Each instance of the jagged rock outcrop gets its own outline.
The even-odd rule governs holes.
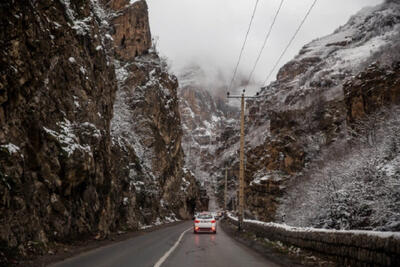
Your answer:
[[[386,107],[391,105],[400,103],[400,60],[390,66],[382,67],[376,63],[372,64],[364,71],[352,79],[345,83],[344,88],[345,102],[347,109],[347,120],[350,125],[358,120],[362,119],[383,107]]]
[[[111,8],[114,12],[118,12],[118,16],[116,16],[112,19],[113,31],[112,37],[113,37],[117,55],[122,59],[127,60],[133,59],[137,56],[147,53],[151,46],[151,36],[147,13],[146,14],[147,6],[146,1],[137,1],[133,6],[129,1],[123,0],[115,0],[110,3]]]
[[[202,190],[191,174],[183,169],[183,154],[181,146],[182,133],[176,92],[177,80],[167,72],[166,67],[155,51],[150,49],[151,44],[146,1],[127,1],[117,0],[108,2],[64,0],[56,1],[9,1],[0,3],[0,62],[0,264],[9,264],[9,259],[20,255],[24,256],[45,254],[56,242],[93,237],[101,238],[118,229],[140,229],[143,225],[156,224],[189,217],[197,206],[201,206]]]

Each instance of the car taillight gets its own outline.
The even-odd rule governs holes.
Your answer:
[[[211,227],[212,231],[215,231],[215,227]]]
[[[197,225],[195,228],[196,231],[200,229],[199,228]]]
[[[211,223],[216,223],[216,220],[212,220]]]
[[[200,223],[200,221],[199,220],[195,220],[194,223]]]

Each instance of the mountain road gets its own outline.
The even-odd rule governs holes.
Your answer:
[[[91,266],[104,267],[116,266],[123,267],[158,267],[162,266],[167,267],[201,267],[205,266],[210,267],[223,267],[228,266],[232,267],[269,266],[274,267],[279,265],[269,260],[262,255],[239,243],[226,234],[221,227],[217,227],[217,234],[193,234],[193,222],[187,221],[182,223],[170,226],[117,243],[90,251],[51,265],[53,267],[59,267],[76,266],[87,267]]]

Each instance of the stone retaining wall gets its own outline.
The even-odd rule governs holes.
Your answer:
[[[314,251],[330,256],[334,256],[341,265],[348,266],[400,266],[400,233],[373,232],[369,233],[366,231],[332,231],[320,229],[287,227],[271,223],[260,223],[248,221],[244,223],[244,229],[255,234],[259,237],[263,237],[273,241],[280,241],[297,247]],[[239,223],[232,218],[228,217],[228,221],[236,225]]]

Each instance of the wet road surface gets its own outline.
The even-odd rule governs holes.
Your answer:
[[[218,226],[216,235],[210,234],[193,234],[192,227],[192,221],[167,227],[117,243],[90,251],[58,263],[51,265],[55,267],[78,266],[84,267],[89,266],[105,267],[111,266],[128,267],[150,267],[154,266],[177,267],[214,267],[223,267],[227,266],[232,267],[237,267],[280,266],[268,260],[263,256],[241,244],[237,242],[230,237]]]

